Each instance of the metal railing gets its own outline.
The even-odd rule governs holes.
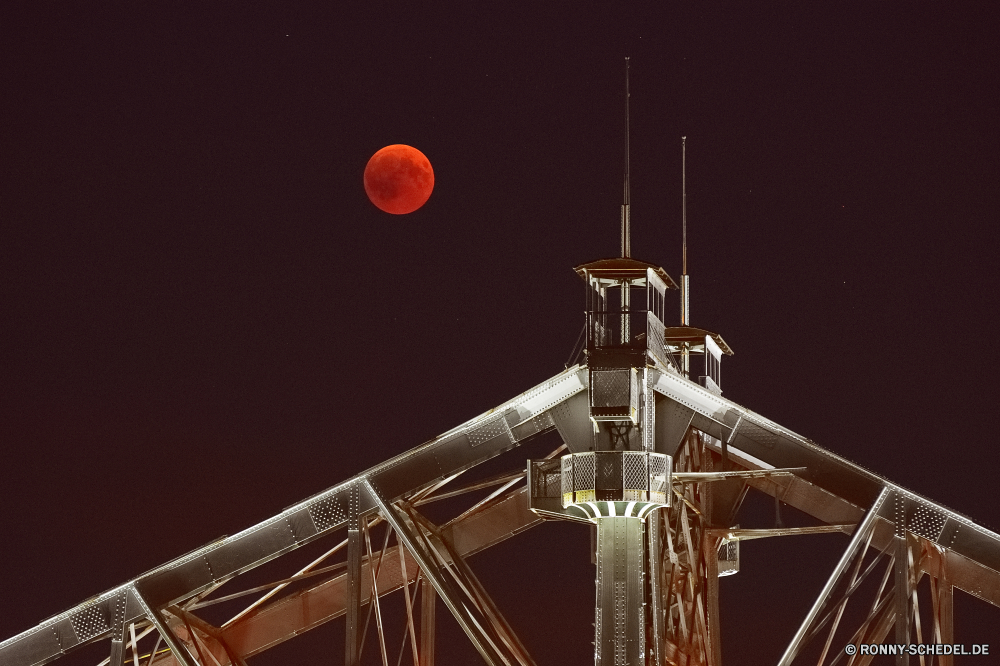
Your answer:
[[[671,468],[671,457],[662,454],[639,451],[599,451],[566,455],[561,460],[561,488],[564,507],[574,504],[611,501],[648,502],[665,505],[669,503],[668,491]]]

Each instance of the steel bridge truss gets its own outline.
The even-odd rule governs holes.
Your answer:
[[[577,366],[425,444],[304,501],[251,528],[193,551],[0,643],[0,663],[11,666],[41,666],[91,643],[105,642],[109,657],[96,666],[244,666],[249,658],[335,618],[346,616],[345,664],[359,665],[364,649],[377,650],[381,664],[434,665],[435,605],[439,597],[487,664],[494,666],[534,665],[531,656],[467,563],[468,557],[550,519],[587,520],[558,504],[559,486],[550,482],[561,452],[583,453],[592,442],[594,423],[588,418],[588,368]],[[852,535],[846,549],[779,663],[868,664],[871,655],[846,656],[842,645],[881,643],[891,634],[894,642],[953,642],[952,598],[955,587],[1000,607],[1000,537],[969,519],[895,485],[685,378],[672,367],[647,368],[647,396],[638,422],[655,431],[635,433],[673,460],[670,506],[651,513],[643,526],[646,664],[721,665],[718,577],[737,570],[740,540],[837,530]],[[821,525],[811,528],[739,529],[731,523],[748,488],[755,488],[816,518]],[[545,432],[558,431],[563,444],[525,470],[460,485],[463,473]],[[242,575],[322,538],[330,547],[312,562],[269,583],[231,592]],[[438,525],[422,514],[421,507],[433,501],[471,495],[480,498],[455,518]],[[204,619],[203,608],[251,602],[217,626]],[[381,605],[390,593],[402,596],[403,618],[390,618]],[[930,600],[932,623],[921,625],[920,597]],[[920,658],[921,666],[952,663],[949,655]],[[909,664],[909,655],[897,655],[897,664]]]

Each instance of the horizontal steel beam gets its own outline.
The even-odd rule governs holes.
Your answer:
[[[779,498],[783,502],[826,523],[834,525],[858,523],[864,513],[859,507],[797,476],[765,479],[750,479],[747,484],[760,491]],[[950,584],[1000,608],[1000,572],[954,550],[945,548],[921,535],[916,535],[925,548],[942,550],[946,559]],[[871,546],[881,551],[887,547],[892,537],[892,524],[886,519],[878,518]],[[738,450],[730,449],[731,460],[749,469],[757,469],[762,462]],[[938,578],[938,572],[925,568],[928,574]],[[979,534],[978,530],[967,529],[968,533]]]
[[[266,606],[219,632],[219,637],[234,654],[244,659],[250,657],[308,630],[344,614],[347,606],[347,575],[343,574]],[[544,521],[527,509],[526,489],[521,489],[492,505],[442,528],[442,536],[448,539],[460,556],[467,557],[539,524]],[[378,583],[379,597],[402,589],[403,583],[399,558],[402,553],[406,560],[407,581],[412,584],[416,580],[418,568],[412,557],[396,545],[386,550],[379,570]],[[371,571],[367,559],[362,565],[362,604],[371,600]],[[154,666],[175,666],[177,662],[168,654],[154,661]]]
[[[120,631],[108,625],[92,636],[89,631],[82,636],[73,628],[85,624],[90,613],[99,612],[111,618],[109,610],[93,611],[94,605],[107,605],[126,589],[138,589],[152,608],[161,609],[187,599],[344,526],[349,515],[368,515],[377,508],[364,486],[369,481],[383,497],[394,499],[418,491],[516,447],[522,440],[556,427],[547,411],[587,388],[587,368],[575,365],[524,393],[418,447],[412,449],[362,473],[349,480],[290,507],[275,516],[233,536],[224,537],[173,560],[0,643],[0,662],[6,666],[41,666],[92,640],[110,637]]]
[[[871,506],[883,487],[889,486],[904,496],[909,506],[919,505],[933,517],[932,523],[940,522],[944,527],[932,539],[965,557],[1000,572],[1000,535],[977,524],[972,520],[928,499],[919,496],[819,446],[812,441],[702,387],[675,373],[659,372],[653,384],[654,390],[692,413],[691,423],[693,427],[727,443],[730,452],[735,448],[747,456],[763,463],[761,467],[780,468],[807,467],[806,471],[797,476],[856,506]],[[910,529],[921,536],[930,537]]]

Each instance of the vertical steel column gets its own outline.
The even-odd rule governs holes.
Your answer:
[[[947,575],[947,553],[942,553],[941,564],[941,575],[937,582],[937,616],[935,620],[938,624],[940,635],[940,644],[954,644],[953,607],[953,588]],[[953,666],[954,660],[952,655],[942,655],[938,657],[940,666]]]
[[[641,666],[645,664],[645,619],[643,611],[643,566],[644,562],[643,523],[639,518],[606,517],[597,519],[598,530],[597,567],[597,612],[595,626],[596,666]]]
[[[129,622],[129,628],[130,632],[133,657],[133,666],[139,666],[139,661],[138,640],[136,635],[134,622]]]
[[[621,300],[620,304],[621,314],[621,344],[627,345],[631,342],[630,315],[630,301],[631,283],[627,280],[621,280]]]
[[[433,585],[427,578],[425,574],[421,584],[421,623],[420,646],[420,666],[434,666],[435,617],[436,605],[436,592]]]
[[[651,666],[665,666],[664,644],[665,636],[665,615],[663,601],[662,579],[663,575],[662,559],[661,532],[663,528],[663,517],[660,510],[653,510],[647,518],[649,589],[651,600],[650,606],[651,610],[650,621],[652,626],[653,650]]]
[[[894,601],[895,609],[895,642],[899,645],[908,644],[910,636],[909,627],[911,619],[910,608],[911,591],[910,586],[910,571],[907,539],[905,525],[905,498],[897,492],[895,499],[894,524],[895,556],[894,561],[895,597]],[[909,666],[909,654],[897,654],[895,661],[898,666]]]
[[[127,642],[127,636],[128,624],[125,620],[125,613],[128,591],[121,591],[113,603],[111,623],[111,628],[116,633],[112,634],[110,657],[110,664],[117,666],[123,663],[124,659],[124,647]]]
[[[719,613],[718,555],[719,539],[713,536],[706,530],[703,536],[703,544],[702,549],[706,567],[706,582],[707,586],[706,605],[706,611],[708,623],[708,645],[710,650],[706,660],[709,666],[720,666],[722,662],[721,657],[721,631]]]
[[[364,547],[362,541],[360,518],[357,511],[359,490],[356,486],[351,492],[349,512],[347,558],[347,580],[348,586],[347,597],[346,620],[345,661],[346,666],[358,666],[360,657],[360,638],[361,632],[360,621],[362,580],[362,554]]]
[[[804,642],[805,637],[828,599],[858,550],[864,545],[868,531],[873,528],[875,520],[882,506],[893,492],[887,485],[881,492],[862,520],[855,527],[850,543],[835,568],[810,611],[779,661],[778,666],[790,666]],[[865,555],[862,551],[860,556]]]
[[[111,648],[109,660],[109,664],[123,664],[124,660],[124,649],[125,641],[124,630],[121,636],[119,636],[117,630],[111,642]]]
[[[188,625],[201,631],[217,643],[224,651],[233,666],[247,666],[245,660],[231,649],[224,637],[218,628],[211,625],[199,617],[177,606],[169,607],[170,612],[183,620]],[[214,656],[210,657],[215,661],[218,661]],[[203,640],[202,644],[208,646]],[[210,649],[208,654],[212,655]]]
[[[423,538],[419,527],[408,522],[408,518],[401,516],[394,507],[378,496],[374,489],[370,489],[373,498],[378,505],[382,515],[395,532],[399,541],[413,557],[427,578],[432,584],[463,630],[480,653],[486,663],[492,666],[501,666],[510,661],[503,657],[481,624],[474,618],[450,579],[450,574],[436,562],[434,554],[422,542]]]

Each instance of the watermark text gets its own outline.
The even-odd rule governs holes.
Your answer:
[[[845,646],[844,650],[847,655],[936,655],[988,655],[990,646],[986,644],[896,644],[889,643],[875,644],[863,644],[858,645],[850,644]]]

